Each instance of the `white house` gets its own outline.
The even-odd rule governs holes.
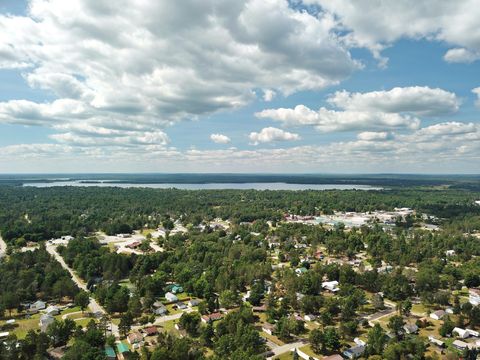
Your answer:
[[[365,347],[361,345],[356,345],[344,351],[343,354],[346,357],[350,359],[354,359],[359,357],[364,353],[365,349]]]
[[[304,317],[305,320],[308,321],[314,321],[316,318],[316,316],[312,314],[306,314]]]
[[[418,326],[415,324],[407,324],[403,326],[404,331],[408,334],[414,334],[418,332]]]
[[[460,338],[465,339],[469,337],[470,336],[470,332],[468,330],[457,327],[455,327],[452,332],[453,333],[455,334],[456,333]]]
[[[469,301],[472,305],[476,306],[480,305],[480,289],[476,288],[473,288],[469,289]]]
[[[438,310],[430,314],[430,318],[437,320],[441,320],[445,315],[446,314],[444,310]]]
[[[46,303],[40,300],[39,300],[34,303],[30,305],[30,310],[42,310],[46,308]]]
[[[328,281],[322,283],[322,288],[332,292],[336,292],[339,291],[338,285],[339,285],[338,281]]]
[[[167,292],[165,295],[165,299],[169,302],[176,302],[178,301],[178,297],[172,293],[171,292]]]
[[[448,250],[445,252],[446,256],[454,256],[455,254],[455,250]]]
[[[442,341],[438,339],[431,335],[428,337],[429,341],[430,342],[435,345],[442,348],[445,346],[445,343]]]
[[[51,316],[55,316],[59,314],[60,312],[59,308],[56,306],[50,305],[52,306],[47,307],[45,311],[45,313],[51,315]]]
[[[468,346],[469,345],[465,342],[459,340],[455,340],[452,344],[454,347],[460,350],[463,350],[467,348]]]
[[[480,333],[477,331],[469,329],[465,329],[469,332],[470,336],[477,337],[477,339],[480,335]]]
[[[365,346],[366,346],[366,342],[357,337],[355,338],[354,339],[354,343],[358,345]]]

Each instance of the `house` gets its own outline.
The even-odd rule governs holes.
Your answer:
[[[418,332],[418,326],[415,324],[407,324],[403,326],[404,331],[408,334],[414,334]]]
[[[160,306],[154,307],[153,313],[156,315],[158,315],[162,316],[166,314],[167,314],[168,310],[167,309],[164,305],[160,303]]]
[[[143,341],[143,339],[142,335],[138,332],[133,332],[129,334],[128,333],[127,340],[131,345],[136,344],[138,344]]]
[[[107,359],[108,360],[115,360],[117,358],[114,349],[110,346],[105,346],[105,355]]]
[[[356,346],[350,348],[344,351],[343,354],[346,358],[351,359],[355,359],[359,357],[363,354],[365,350],[365,346],[360,345],[356,345]]]
[[[296,274],[299,276],[307,272],[308,270],[304,267],[299,268],[295,269]]]
[[[0,332],[0,340],[6,339],[9,335],[11,333],[7,332]]]
[[[321,260],[325,257],[324,256],[322,251],[316,251],[315,255],[314,256],[317,260]]]
[[[29,309],[35,311],[35,310],[37,311],[42,310],[46,308],[46,303],[40,300],[39,300],[32,304],[31,304]]]
[[[150,326],[146,328],[145,327],[144,332],[145,336],[153,336],[158,334],[158,328],[155,326]]]
[[[174,294],[182,293],[184,291],[183,287],[177,284],[173,285],[170,291]]]
[[[201,321],[205,323],[213,322],[219,320],[223,318],[223,314],[219,313],[211,313],[213,314],[204,315],[202,316]]]
[[[187,309],[187,305],[184,303],[180,301],[176,303],[176,305],[178,308],[179,309],[183,310]]]
[[[470,336],[477,337],[477,339],[480,335],[480,333],[477,331],[470,329],[465,329],[469,332]]]
[[[132,235],[127,233],[124,233],[120,234],[116,234],[116,237],[121,238],[130,238],[131,236]]]
[[[443,310],[438,310],[430,314],[430,318],[437,320],[441,320],[445,315],[447,313]]]
[[[62,235],[61,240],[66,241],[70,241],[74,239],[74,237],[69,235],[65,235],[67,236],[63,236]]]
[[[327,290],[331,292],[336,292],[340,290],[338,287],[339,284],[338,281],[328,281],[322,283],[322,288]]]
[[[163,307],[165,305],[160,301],[158,300],[156,301],[151,305],[155,308]]]
[[[458,350],[462,350],[462,351],[468,348],[468,344],[465,342],[458,340],[456,340],[452,343],[453,347],[454,347],[458,349]]]
[[[169,302],[176,302],[178,301],[178,297],[172,293],[171,292],[167,292],[165,295],[165,299]]]
[[[480,289],[476,288],[473,288],[469,289],[469,301],[472,305],[476,306],[480,305]]]
[[[60,312],[59,308],[55,306],[50,306],[46,308],[45,313],[51,315],[51,316],[55,316],[59,314]]]
[[[354,337],[354,342],[357,346],[358,345],[366,346],[366,342],[357,337],[355,339]]]
[[[448,250],[445,252],[446,256],[455,256],[455,250]]]
[[[456,327],[455,327],[452,332],[453,334],[457,334],[457,336],[463,339],[465,339],[469,337],[470,336],[470,332],[468,330]]]
[[[43,314],[40,318],[39,325],[42,332],[44,332],[47,330],[48,326],[54,322],[54,317],[48,314]]]
[[[449,307],[447,308],[446,308],[445,312],[448,314],[454,314],[454,312],[453,308]]]
[[[264,323],[262,326],[262,330],[266,333],[270,335],[273,335],[274,330],[274,326],[268,323]]]
[[[438,339],[437,339],[431,335],[428,338],[430,343],[431,343],[441,348],[445,347],[445,343],[442,341]]]
[[[201,301],[198,299],[191,299],[188,301],[188,305],[191,307],[194,307],[199,305]]]
[[[316,318],[316,316],[312,314],[306,314],[304,317],[305,320],[308,321],[314,321]]]
[[[126,247],[130,249],[134,249],[138,248],[141,244],[141,242],[139,241],[135,241],[131,243],[130,243],[125,246]]]

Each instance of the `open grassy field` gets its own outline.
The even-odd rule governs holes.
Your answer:
[[[39,321],[42,314],[41,313],[35,314],[28,318],[25,317],[25,314],[19,314],[13,311],[12,314],[11,319],[15,319],[15,323],[10,325],[6,325],[6,320],[0,320],[0,328],[4,330],[1,331],[8,331],[12,334],[16,335],[20,339],[24,339],[29,330],[40,330]],[[62,316],[66,315],[72,319],[86,318],[86,313],[82,315],[81,311],[79,307],[73,307],[65,310],[55,317],[57,320],[61,320]],[[90,319],[83,319],[87,322],[80,320],[77,323],[83,326],[87,324]]]

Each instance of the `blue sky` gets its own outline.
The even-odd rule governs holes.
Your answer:
[[[442,1],[434,13],[415,12],[415,2],[400,4],[385,0],[379,8],[359,1],[356,13],[343,1],[308,0],[293,6],[284,0],[258,0],[238,1],[223,9],[216,0],[146,7],[134,1],[130,3],[136,15],[106,1],[75,0],[67,5],[58,0],[38,0],[30,2],[7,0],[0,4],[0,99],[0,172],[272,172],[348,173],[365,172],[477,173],[480,169],[479,91],[480,83],[480,40],[469,27],[477,7],[465,12],[471,2],[466,0],[454,8]],[[371,23],[380,13],[385,21]],[[319,12],[305,12],[313,4]],[[266,92],[273,94],[272,98],[263,98]],[[461,20],[462,27],[452,25]],[[399,24],[409,24],[404,30]]]

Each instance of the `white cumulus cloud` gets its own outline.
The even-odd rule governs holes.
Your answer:
[[[392,134],[391,134],[387,132],[362,132],[356,135],[358,140],[369,141],[381,141],[388,140],[392,138]]]
[[[278,121],[287,126],[313,126],[319,131],[324,132],[347,131],[390,128],[391,129],[401,128],[414,129],[418,127],[421,121],[417,118],[409,115],[402,115],[395,113],[391,113],[360,111],[340,111],[330,110],[323,107],[316,111],[309,108],[303,105],[298,105],[292,109],[288,108],[268,109],[262,111],[255,114],[258,118],[264,118]]]
[[[352,46],[369,48],[376,57],[381,58],[381,51],[397,40],[402,38],[436,40],[453,45],[454,49],[461,48],[466,50],[462,52],[455,50],[444,55],[447,61],[462,61],[469,62],[473,61],[469,54],[480,54],[480,33],[478,29],[478,20],[480,16],[480,7],[477,0],[426,0],[422,1],[414,0],[386,0],[378,1],[362,0],[358,1],[344,0],[302,0],[307,4],[318,4],[324,9],[337,16],[340,22],[349,31],[343,39]]]
[[[452,113],[458,110],[459,106],[459,101],[455,94],[442,89],[436,88],[415,86],[411,87],[396,87],[387,91],[377,91],[362,93],[351,93],[344,90],[334,93],[328,100],[329,103],[345,110],[374,112],[379,111],[390,113],[411,113],[417,115],[443,115]]]
[[[211,133],[210,138],[214,143],[221,144],[226,144],[230,142],[231,140],[228,136],[221,134],[212,134]]]
[[[272,127],[263,128],[260,132],[252,132],[249,134],[249,138],[253,145],[257,145],[260,143],[266,143],[278,141],[293,141],[300,140],[300,136],[297,134],[288,132],[281,129],[276,128]]]
[[[22,99],[0,102],[0,122],[54,127],[58,131],[65,131],[54,138],[75,141],[86,134],[75,133],[79,122],[86,126],[125,132],[142,131],[146,134],[155,133],[178,121],[192,119],[221,110],[235,109],[253,101],[256,89],[265,89],[264,99],[269,102],[277,92],[287,94],[307,90],[317,90],[340,82],[361,67],[338,38],[335,19],[328,13],[310,14],[292,7],[287,0],[186,0],[182,1],[106,0],[30,0],[26,14],[22,16],[0,14],[0,68],[21,68],[28,85],[57,98],[51,101],[39,103]],[[131,138],[144,143],[162,140],[145,135]]]

